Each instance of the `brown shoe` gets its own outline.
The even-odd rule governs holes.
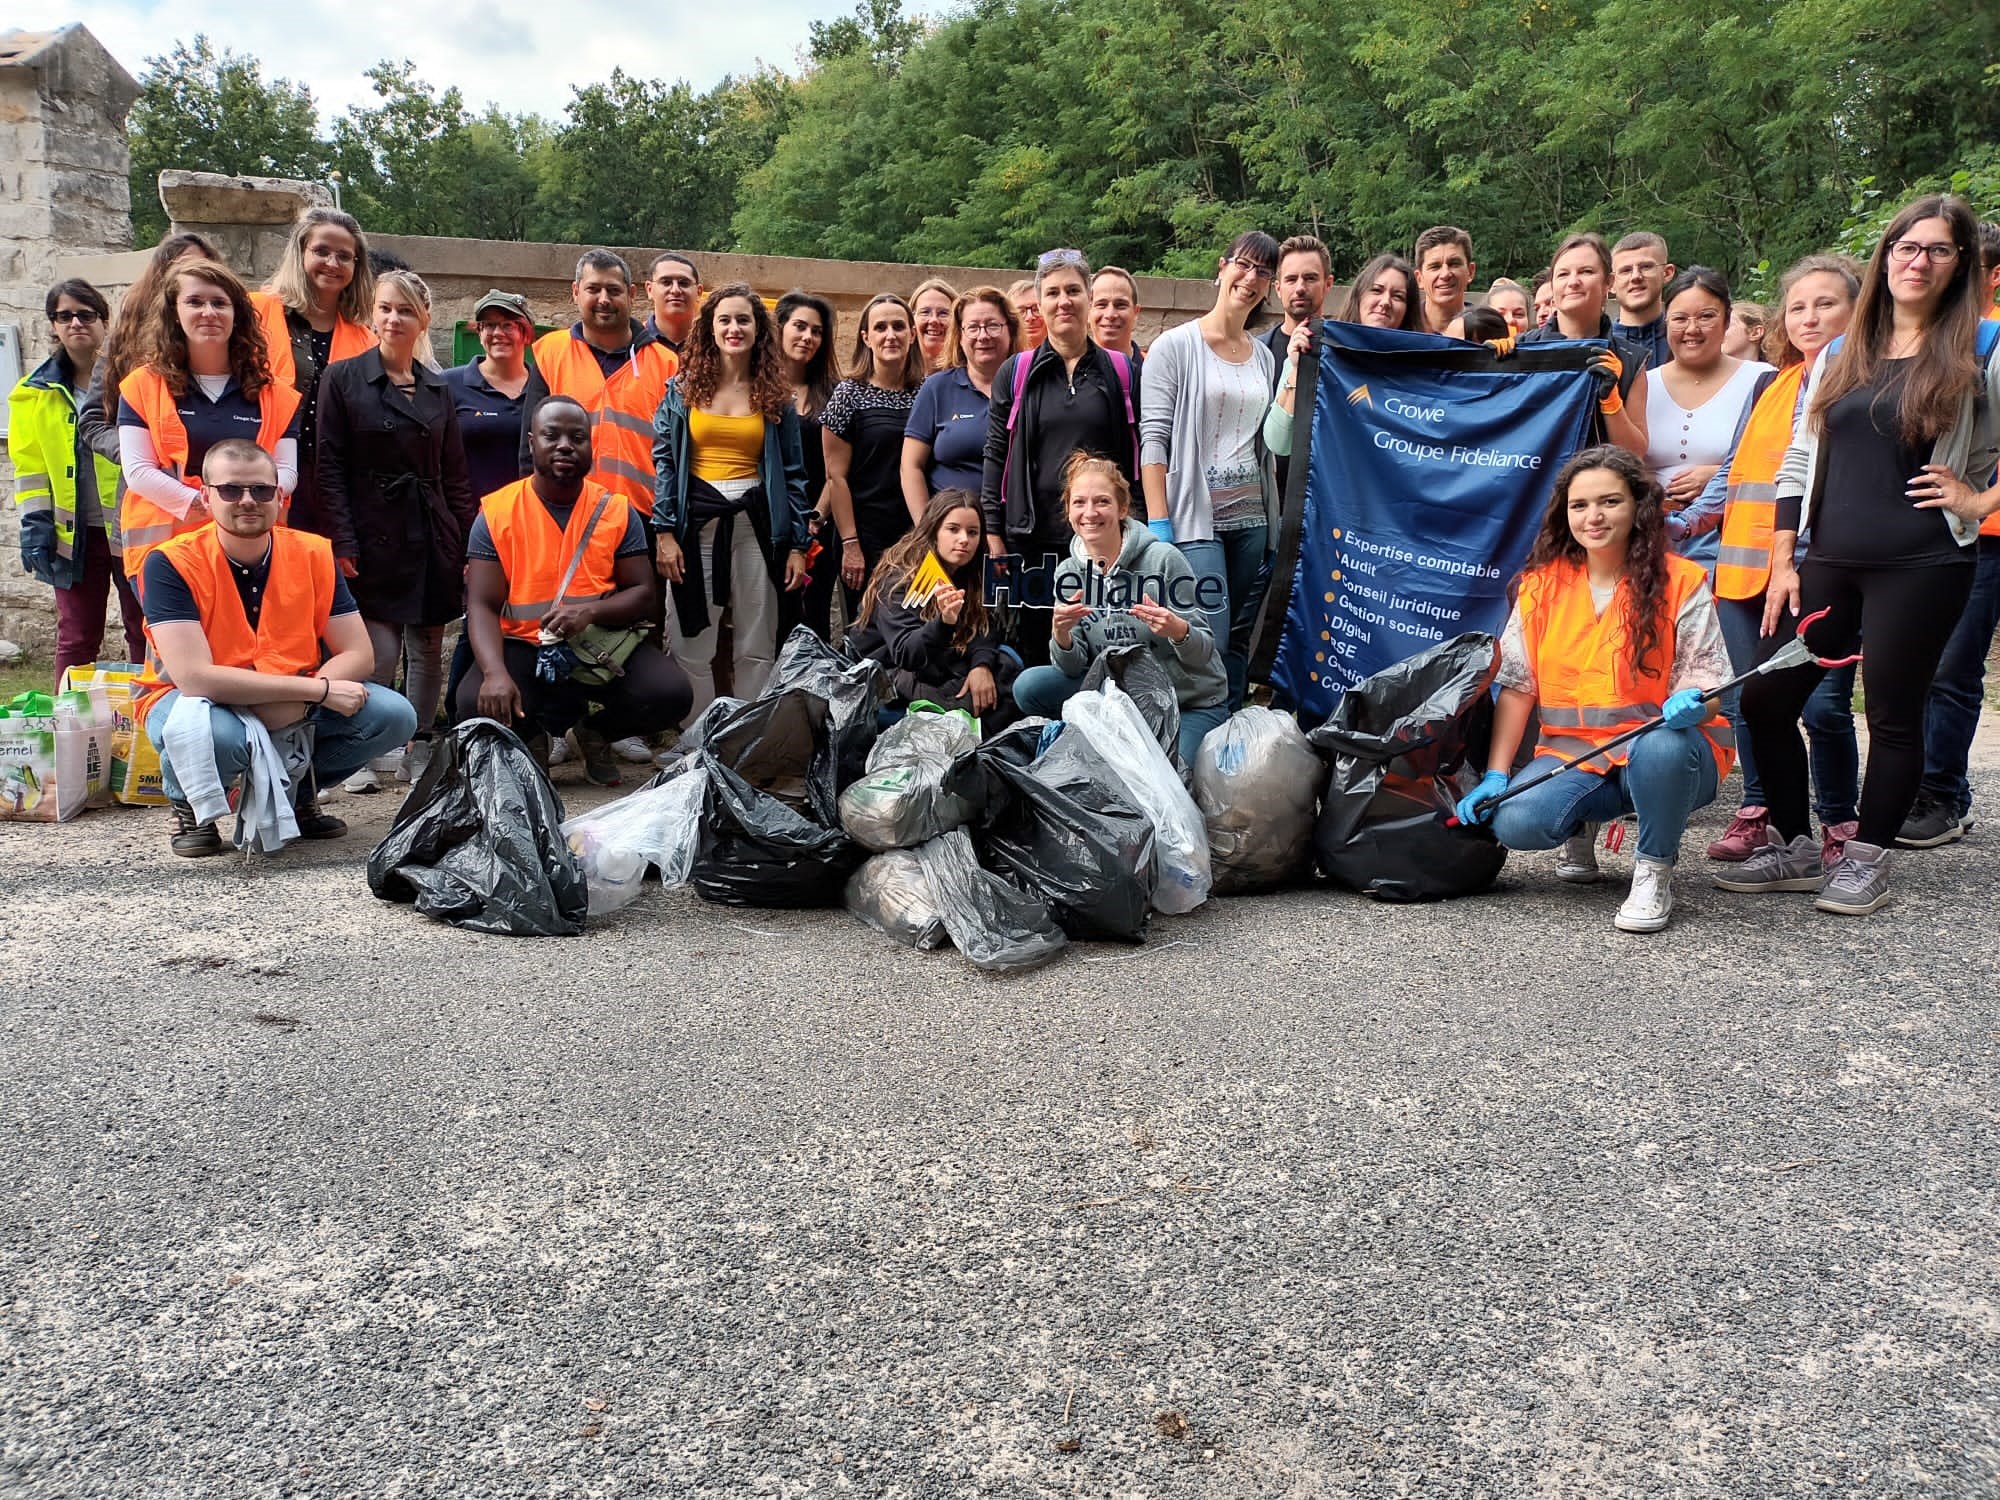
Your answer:
[[[216,856],[226,852],[215,821],[199,822],[190,804],[170,799],[168,804],[173,818],[173,827],[170,837],[170,848],[175,855],[192,858]]]

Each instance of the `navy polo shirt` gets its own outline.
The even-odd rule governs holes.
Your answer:
[[[189,476],[199,475],[208,448],[230,437],[256,442],[263,419],[258,402],[244,395],[232,375],[221,395],[211,401],[195,377],[189,377],[186,391],[176,400],[176,408],[188,437],[188,457],[183,473]],[[118,425],[144,427],[145,421],[124,397],[119,398]],[[282,436],[296,440],[300,429],[297,411]]]
[[[963,368],[951,368],[928,377],[919,390],[905,426],[905,436],[931,445],[933,463],[927,480],[932,494],[955,487],[979,494],[982,483],[990,397],[979,392]]]
[[[525,389],[521,396],[509,397],[492,386],[480,372],[478,359],[442,372],[455,407],[470,485],[475,495],[482,497],[524,477],[518,464]]]

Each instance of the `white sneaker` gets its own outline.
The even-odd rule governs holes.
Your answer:
[[[551,739],[548,762],[551,767],[569,762],[575,758],[575,753],[567,736]]]
[[[1586,822],[1579,832],[1566,839],[1558,851],[1556,862],[1556,876],[1562,881],[1574,884],[1594,884],[1604,878],[1595,854],[1595,844],[1600,825]]]
[[[1628,896],[1614,920],[1614,925],[1622,932],[1647,933],[1661,931],[1669,924],[1673,903],[1671,885],[1673,864],[1640,855],[1635,859],[1632,882]]]
[[[432,757],[432,742],[428,740],[418,740],[411,743],[404,755],[402,765],[396,774],[397,780],[412,785],[421,779],[427,769]]]
[[[637,736],[629,736],[612,742],[609,747],[616,756],[630,764],[641,765],[652,765],[654,761],[654,753],[645,740]]]
[[[373,768],[365,767],[345,780],[341,785],[341,790],[350,794],[371,794],[381,791],[381,782],[377,772]]]

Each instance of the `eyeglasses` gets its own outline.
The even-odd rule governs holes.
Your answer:
[[[495,320],[482,320],[475,325],[475,331],[482,336],[489,336],[504,332],[509,332],[519,336],[523,333],[523,327],[517,320],[507,318]]]
[[[694,289],[699,284],[696,280],[687,276],[661,276],[655,278],[654,285],[683,290]]]
[[[964,324],[961,331],[965,337],[996,336],[1003,334],[1007,331],[1005,323],[996,321]]]
[[[1899,264],[1911,264],[1921,256],[1927,256],[1933,265],[1949,264],[1957,258],[1960,252],[1956,245],[1949,243],[1929,243],[1910,240],[1897,240],[1888,246],[1889,259]]]
[[[1268,280],[1274,275],[1274,268],[1245,257],[1224,257],[1224,264],[1235,265],[1244,274],[1253,280]]]
[[[1710,309],[1694,314],[1670,314],[1666,320],[1668,328],[1680,330],[1690,327],[1711,328],[1723,321],[1724,315],[1719,310]]]
[[[245,484],[239,483],[213,483],[206,486],[217,498],[226,503],[238,503],[247,497],[259,504],[271,504],[278,500],[281,491],[276,484],[268,483]]]
[[[61,309],[52,314],[50,321],[57,326],[73,323],[86,326],[99,322],[100,315],[93,309]]]
[[[1045,273],[1053,269],[1069,266],[1080,267],[1087,265],[1087,259],[1080,250],[1073,248],[1058,248],[1044,252],[1037,260],[1037,271]]]

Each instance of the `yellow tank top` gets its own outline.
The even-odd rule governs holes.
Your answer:
[[[697,407],[691,411],[688,421],[693,475],[708,482],[758,479],[764,445],[765,418],[760,414],[745,416],[719,416]]]

